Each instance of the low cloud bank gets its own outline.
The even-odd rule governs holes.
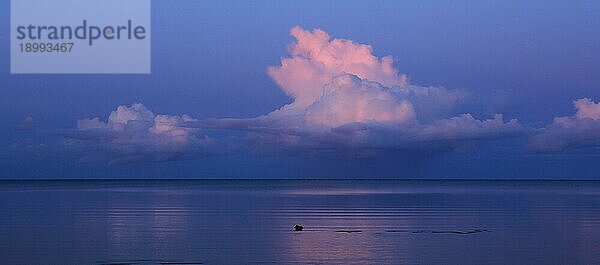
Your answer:
[[[450,150],[471,141],[491,140],[520,133],[523,127],[515,119],[507,120],[500,113],[486,119],[479,119],[468,113],[456,116],[450,115],[454,108],[465,100],[467,93],[462,90],[450,90],[442,87],[420,86],[411,84],[406,76],[398,71],[391,56],[376,57],[371,46],[344,39],[333,39],[321,29],[310,31],[295,26],[290,33],[297,40],[289,46],[290,57],[282,58],[280,66],[269,67],[267,73],[293,99],[291,103],[260,117],[249,119],[223,119],[197,120],[185,115],[180,116],[156,115],[141,104],[129,106],[120,106],[110,114],[106,123],[98,118],[79,120],[77,132],[70,136],[93,146],[106,146],[116,157],[112,162],[143,160],[166,160],[205,154],[216,143],[213,139],[198,133],[207,128],[229,131],[234,130],[248,132],[247,136],[236,144],[251,149],[255,146],[271,146],[286,150],[298,149],[308,151],[353,149],[357,154],[362,150],[401,150],[405,149]]]
[[[215,143],[213,139],[200,133],[198,128],[183,127],[185,123],[197,121],[187,115],[176,116],[168,115],[156,115],[142,104],[136,102],[130,106],[118,106],[116,110],[111,112],[106,123],[99,118],[77,120],[77,130],[65,132],[65,136],[73,140],[70,145],[78,146],[78,149],[94,151],[83,156],[82,160],[89,160],[108,159],[111,164],[141,161],[160,161],[190,159],[195,158],[213,153]]]
[[[529,143],[529,148],[533,151],[543,153],[552,153],[561,152],[569,148],[600,147],[600,103],[596,103],[588,98],[584,98],[573,101],[576,112],[574,115],[570,116],[554,118],[553,123],[549,125],[545,128],[541,129],[539,133],[531,137]]]
[[[394,67],[394,59],[390,56],[376,57],[371,46],[344,39],[334,39],[321,29],[310,31],[295,26],[290,32],[296,41],[289,46],[290,57],[282,58],[279,66],[269,67],[267,71],[280,88],[292,98],[292,102],[267,114],[249,119],[195,119],[187,115],[157,115],[138,102],[130,106],[118,106],[105,121],[99,118],[82,119],[77,122],[77,129],[65,132],[63,145],[82,154],[81,161],[108,159],[110,164],[143,161],[159,161],[189,159],[224,153],[225,145],[236,146],[236,152],[249,151],[267,146],[286,151],[295,150],[314,152],[321,151],[358,154],[392,150],[398,152],[415,150],[427,153],[459,149],[473,142],[489,141],[529,133],[531,129],[525,128],[515,119],[505,119],[501,113],[489,117],[477,117],[470,113],[455,115],[455,110],[467,97],[467,91],[434,86],[421,86],[414,84]],[[600,104],[586,98],[574,101],[577,112],[572,116],[555,118],[553,123],[542,129],[537,129],[529,142],[529,148],[536,152],[558,152],[571,147],[600,146]],[[221,134],[210,137],[204,133],[210,130],[225,132],[243,131],[246,137],[225,137]]]

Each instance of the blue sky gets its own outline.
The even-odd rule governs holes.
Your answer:
[[[275,178],[298,177],[362,178],[379,177],[408,178],[596,178],[600,172],[597,130],[573,135],[560,129],[548,130],[552,135],[568,135],[568,140],[583,136],[586,144],[577,143],[561,152],[539,154],[526,149],[533,130],[552,127],[554,117],[575,116],[574,100],[588,98],[597,103],[600,99],[600,75],[595,73],[600,67],[600,4],[596,1],[327,1],[152,1],[152,75],[9,75],[9,1],[3,0],[0,4],[2,26],[0,30],[0,151],[0,178],[119,178],[123,177],[180,178]],[[246,131],[211,130],[201,126],[202,133],[223,140],[226,144],[213,147],[218,152],[165,159],[137,159],[133,162],[112,164],[102,160],[89,162],[59,145],[77,128],[77,120],[98,117],[103,121],[119,106],[139,102],[156,114],[187,115],[200,120],[211,118],[251,118],[266,114],[294,101],[267,73],[268,66],[280,66],[282,58],[289,57],[288,46],[295,41],[289,32],[295,25],[309,31],[320,28],[334,38],[348,39],[356,43],[372,45],[375,57],[394,56],[394,68],[407,75],[411,84],[440,87],[468,92],[465,101],[447,113],[450,117],[468,112],[479,120],[491,118],[495,113],[503,113],[505,121],[515,118],[524,129],[512,136],[465,142],[443,151],[426,147],[394,148],[366,156],[362,150],[316,153],[312,150],[260,150],[261,142],[249,140]],[[32,126],[22,127],[25,117],[33,118]],[[43,151],[27,151],[32,148],[39,150],[39,145],[54,146]]]

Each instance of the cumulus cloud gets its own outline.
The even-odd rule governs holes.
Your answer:
[[[327,147],[400,148],[428,143],[454,145],[462,141],[496,138],[517,133],[522,128],[516,120],[504,121],[503,116],[499,114],[488,120],[479,120],[467,113],[453,117],[448,113],[465,99],[466,93],[461,90],[451,90],[441,87],[427,87],[411,84],[406,75],[399,73],[391,56],[379,58],[374,55],[371,46],[343,39],[332,39],[325,31],[318,29],[311,31],[296,27],[291,30],[291,35],[297,40],[289,47],[290,57],[281,59],[281,66],[268,67],[268,73],[281,88],[292,98],[293,102],[263,116],[252,119],[237,119],[213,120],[208,123],[213,126],[251,131],[260,139],[293,146]]]
[[[297,41],[289,46],[290,58],[282,58],[280,66],[273,66],[268,68],[268,73],[281,88],[285,92],[294,99],[293,103],[286,106],[287,109],[306,108],[318,101],[341,86],[352,83],[346,75],[352,76],[370,86],[379,86],[385,88],[394,88],[394,92],[402,93],[406,96],[411,96],[414,104],[424,112],[428,110],[441,108],[448,109],[465,98],[464,90],[448,90],[442,87],[423,87],[409,84],[407,76],[400,73],[394,66],[394,59],[390,56],[379,58],[373,54],[373,50],[370,45],[360,44],[344,39],[333,39],[323,30],[317,29],[310,31],[295,26],[290,32]],[[370,94],[375,96],[375,92]]]
[[[407,77],[396,70],[393,66],[393,59],[390,55],[380,59],[372,54],[372,46],[359,44],[343,39],[331,39],[329,35],[322,30],[307,31],[299,27],[293,27],[290,32],[297,42],[290,46],[289,50],[292,57],[282,59],[280,67],[268,67],[268,73],[286,93],[295,99],[294,106],[305,107],[312,103],[328,91],[323,89],[334,77],[343,73],[350,73],[362,79],[374,81],[388,87],[407,85]]]
[[[529,146],[532,151],[546,153],[561,152],[568,148],[595,147],[600,146],[600,103],[596,103],[588,98],[584,98],[573,101],[576,111],[573,116],[559,117],[554,118],[553,123],[543,129],[537,134],[531,137],[529,142]]]
[[[116,110],[111,112],[106,122],[96,118],[77,120],[77,130],[66,132],[66,136],[75,141],[68,143],[86,149],[103,150],[101,157],[109,157],[110,163],[118,163],[142,160],[157,161],[192,158],[210,153],[214,140],[205,135],[200,135],[199,129],[186,127],[185,123],[197,121],[187,115],[178,116],[164,115],[156,115],[142,104],[136,102],[130,106],[118,106]],[[94,157],[85,157],[84,159],[97,159]],[[97,151],[93,155],[98,156]]]
[[[582,98],[584,99],[575,100],[574,103],[575,107],[577,111],[575,115],[577,119],[581,120],[586,118],[594,120],[600,120],[600,103],[596,103],[591,100],[592,99],[586,98]]]

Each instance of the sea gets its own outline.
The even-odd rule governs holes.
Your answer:
[[[44,180],[0,181],[0,264],[304,264],[600,264],[600,181],[410,180]],[[296,224],[303,227],[302,231],[295,231]]]

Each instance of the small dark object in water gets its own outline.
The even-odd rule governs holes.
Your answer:
[[[302,225],[298,225],[298,224],[294,226],[294,230],[297,231],[303,231],[303,226]]]

